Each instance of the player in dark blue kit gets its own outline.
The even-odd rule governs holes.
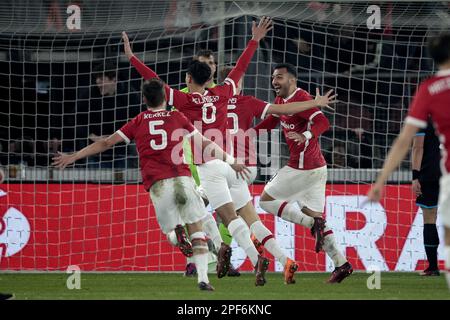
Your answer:
[[[429,265],[420,275],[425,276],[439,276],[440,274],[438,266],[437,251],[439,244],[439,239],[436,224],[438,204],[439,186],[439,180],[441,175],[440,164],[441,157],[440,152],[440,143],[438,138],[435,133],[435,129],[433,123],[429,120],[426,128],[419,131],[414,138],[412,150],[412,164],[413,178],[412,187],[417,197],[416,204],[422,209],[424,224],[423,234],[425,251]]]

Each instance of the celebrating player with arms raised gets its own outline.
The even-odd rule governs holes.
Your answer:
[[[204,138],[182,113],[175,111],[166,111],[166,99],[164,89],[164,83],[158,79],[152,79],[143,85],[144,100],[149,109],[141,113],[111,136],[104,138],[73,154],[60,154],[53,158],[55,166],[62,168],[80,159],[103,152],[120,143],[135,140],[139,155],[142,178],[145,189],[149,191],[162,232],[167,235],[176,228],[177,243],[187,256],[193,248],[193,256],[198,272],[199,289],[210,291],[215,289],[209,284],[207,273],[208,256],[208,248],[202,228],[201,220],[208,214],[201,198],[197,191],[188,166],[182,162],[182,145],[183,137],[191,138],[198,144],[201,149],[212,148],[216,158],[229,162],[232,158],[214,143]],[[182,224],[186,224],[188,229],[193,247],[186,238]],[[233,164],[233,169],[237,171],[243,170],[243,165]]]
[[[281,115],[287,115],[305,111],[317,107],[325,107],[334,102],[335,95],[331,96],[332,89],[324,96],[320,96],[318,89],[316,99],[312,100],[282,104],[271,104],[251,96],[247,96],[241,95],[242,87],[242,78],[237,85],[237,94],[228,100],[228,115],[229,119],[228,124],[231,135],[232,143],[234,150],[234,156],[240,159],[244,159],[244,162],[251,171],[250,178],[247,182],[252,183],[256,177],[256,167],[257,163],[255,145],[253,140],[256,136],[256,131],[251,128],[255,117],[263,119],[268,115],[272,114]],[[284,279],[286,284],[290,284],[295,283],[294,277],[294,273],[298,268],[297,263],[288,257],[279,246],[272,233],[260,220],[251,200],[245,206],[238,210],[238,214],[245,220],[255,238],[256,246],[262,245],[284,266]],[[232,67],[225,67],[221,72],[221,78],[225,79],[231,71]]]
[[[211,77],[211,69],[207,64],[197,61],[192,62],[188,69],[186,76],[186,82],[190,87],[190,93],[186,94],[166,86],[166,93],[169,105],[172,105],[185,114],[190,121],[207,137],[209,136],[220,145],[224,146],[226,141],[227,125],[227,105],[229,97],[236,95],[236,84],[243,75],[260,41],[272,27],[271,20],[263,17],[258,26],[253,22],[252,37],[233,70],[223,85],[217,86],[211,89],[206,89],[206,85]],[[205,153],[193,148],[194,156],[194,163],[198,165],[199,176],[211,205],[219,215],[240,247],[247,253],[256,269],[256,285],[265,285],[264,275],[269,263],[267,258],[259,256],[250,238],[250,231],[245,223],[236,216],[236,209],[242,208],[251,198],[245,180],[239,179],[235,173],[226,166]],[[154,78],[158,76],[134,56],[125,33],[123,37],[125,45],[125,51],[131,62],[145,79]],[[230,264],[231,248],[223,243],[218,254],[218,262],[217,269],[219,278],[226,275]]]
[[[325,225],[325,221],[322,217],[325,204],[325,191],[327,176],[327,169],[325,160],[321,152],[318,137],[329,128],[329,121],[317,107],[292,115],[270,116],[254,129],[273,128],[280,122],[286,138],[290,153],[288,165],[282,168],[265,187],[260,199],[260,205],[263,209],[280,217],[285,220],[311,228],[316,238],[316,252],[320,251],[322,247],[335,264],[335,269],[331,277],[328,281],[332,283],[340,282],[354,271],[352,267],[338,249],[336,245],[332,230]],[[272,83],[277,95],[275,103],[284,104],[296,101],[307,101],[312,99],[309,93],[297,87],[297,73],[295,67],[289,64],[280,64],[275,66],[272,78]],[[299,201],[301,211],[287,202],[291,200]]]

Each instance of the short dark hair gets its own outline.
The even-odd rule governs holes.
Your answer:
[[[206,49],[202,49],[197,52],[197,53],[194,57],[194,59],[198,59],[200,57],[205,57],[209,58],[211,56],[215,57],[214,56],[214,54],[212,50]]]
[[[440,65],[449,61],[450,61],[450,33],[446,32],[431,38],[428,43],[428,49],[429,53],[433,60],[437,65]]]
[[[210,80],[211,76],[211,68],[206,63],[198,61],[199,60],[195,60],[191,61],[188,67],[187,74],[189,74],[193,79],[195,83],[199,85],[203,85],[208,81]]]
[[[103,63],[95,65],[93,69],[93,73],[94,79],[96,79],[102,77],[102,76],[107,77],[110,79],[116,79],[117,77],[117,68],[111,63],[108,62],[104,64]]]
[[[228,77],[229,73],[233,70],[233,66],[224,66],[220,71],[220,75],[219,82],[224,82],[224,80]]]
[[[143,83],[142,90],[143,94],[145,97],[147,101],[147,106],[154,108],[160,106],[164,101],[166,99],[164,87],[164,83],[162,80],[155,78],[151,78],[153,79],[148,80]]]
[[[293,77],[297,79],[298,77],[297,68],[291,64],[289,63],[281,63],[276,65],[275,64],[274,70],[285,68],[286,68],[287,72],[293,76]]]

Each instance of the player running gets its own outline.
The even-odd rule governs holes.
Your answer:
[[[287,115],[305,111],[317,107],[329,107],[329,104],[334,103],[335,95],[331,95],[332,89],[324,96],[320,96],[318,88],[316,98],[313,100],[283,104],[271,104],[251,96],[241,95],[243,79],[237,83],[237,94],[228,100],[228,128],[230,131],[234,157],[243,161],[247,167],[251,172],[249,179],[247,180],[249,184],[253,183],[257,173],[256,167],[257,163],[255,143],[256,133],[252,127],[254,118],[264,119],[268,115],[272,114],[279,115]],[[254,244],[262,255],[263,246],[283,265],[284,271],[284,280],[286,284],[295,284],[294,275],[298,268],[297,262],[287,256],[279,246],[272,233],[261,221],[253,205],[251,200],[246,205],[237,211],[238,215],[244,219],[254,236]],[[233,67],[225,67],[220,71],[221,79],[226,79]]]
[[[166,99],[163,82],[158,79],[152,79],[144,83],[143,88],[144,101],[148,107],[147,111],[141,113],[109,137],[103,138],[79,151],[72,154],[59,154],[53,158],[53,165],[62,169],[78,160],[103,152],[122,142],[130,143],[131,140],[135,140],[139,155],[142,179],[146,191],[149,191],[159,225],[163,233],[167,235],[172,230],[176,229],[177,241],[186,255],[192,255],[198,270],[198,283],[200,290],[211,291],[215,289],[210,285],[207,273],[208,255],[208,248],[202,226],[201,221],[204,216],[208,214],[201,198],[197,191],[188,166],[183,163],[181,146],[184,137],[190,138],[203,149],[212,147],[216,158],[230,163],[232,168],[240,173],[246,167],[234,163],[234,159],[228,155],[214,143],[202,136],[198,131],[181,112],[173,111],[166,111]],[[190,235],[191,244],[187,238],[182,224],[186,224]]]
[[[227,122],[227,103],[230,96],[236,95],[236,84],[244,74],[257,47],[259,42],[272,27],[272,21],[268,18],[263,17],[257,27],[254,22],[252,29],[252,38],[237,62],[236,66],[223,84],[210,89],[206,89],[206,83],[211,79],[211,69],[207,64],[197,61],[191,62],[186,75],[186,83],[191,85],[191,90],[188,94],[172,89],[168,86],[165,87],[168,103],[184,113],[199,131],[221,146],[226,146]],[[250,258],[257,271],[255,285],[265,285],[265,274],[270,260],[259,255],[250,238],[250,231],[244,221],[236,216],[236,209],[242,208],[251,198],[247,187],[245,193],[242,185],[246,186],[245,180],[239,179],[237,175],[220,161],[214,159],[206,152],[193,148],[194,162],[197,166],[200,178],[210,203],[227,227],[234,239]],[[146,79],[155,78],[157,74],[137,59],[132,53],[127,36],[123,33],[126,54],[141,75]],[[219,278],[226,275],[230,266],[231,247],[222,243],[218,253],[217,273]]]
[[[220,222],[220,230],[217,225],[216,221],[212,215],[207,215],[202,222],[204,230],[211,240],[210,240],[213,244],[212,254],[216,255],[223,241],[227,246],[231,244],[232,239],[227,228]],[[195,60],[206,63],[211,68],[211,77],[206,84],[206,88],[213,88],[217,85],[214,81],[214,76],[217,69],[215,58],[211,50],[199,50],[193,58]],[[193,177],[197,185],[200,186],[200,181],[196,165],[193,162],[191,146],[186,139],[183,147],[185,158],[190,168]],[[195,265],[188,256],[184,276],[194,276],[196,273]],[[240,272],[230,264],[227,276],[240,276]],[[180,90],[183,92],[188,94],[190,91],[189,84],[184,88]],[[213,256],[210,256],[210,263],[215,264],[217,259]]]
[[[323,248],[334,263],[335,269],[327,282],[332,283],[339,283],[353,272],[352,267],[337,247],[332,230],[327,226],[322,216],[325,205],[325,192],[327,176],[327,168],[325,160],[321,152],[318,137],[329,128],[329,121],[317,107],[295,114],[278,116],[272,115],[259,124],[255,129],[273,129],[280,121],[290,152],[289,164],[281,168],[265,187],[260,199],[261,208],[286,220],[310,228],[316,239],[315,249],[317,253]],[[297,73],[295,67],[289,64],[278,64],[274,69],[272,77],[272,83],[277,96],[274,103],[281,104],[297,101],[308,101],[313,99],[308,92],[297,87]],[[299,201],[300,210],[287,202],[291,200]]]
[[[450,33],[447,32],[438,36],[431,38],[428,45],[428,51],[439,71],[433,76],[421,83],[415,95],[401,132],[392,146],[384,164],[383,168],[374,184],[368,193],[368,200],[373,201],[379,201],[381,196],[384,185],[390,175],[405,157],[409,149],[412,140],[419,129],[427,128],[427,121],[430,115],[439,136],[440,140],[443,145],[441,166],[442,176],[440,180],[439,207],[445,230],[445,258],[446,277],[447,283],[450,289],[450,173],[450,158],[447,156],[450,151],[450,114],[449,110],[450,100]]]

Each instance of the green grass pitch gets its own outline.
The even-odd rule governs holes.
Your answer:
[[[203,292],[198,290],[196,284],[196,278],[187,278],[178,273],[81,273],[81,290],[67,289],[66,282],[69,275],[64,273],[36,273],[32,274],[16,273],[6,273],[0,274],[0,292],[14,292],[17,299],[143,299],[184,300],[188,299],[201,300],[205,299],[210,300],[218,299],[229,300],[249,299],[253,300],[326,299],[342,299],[346,300],[359,299],[450,299],[450,292],[446,285],[444,276],[436,277],[421,277],[416,273],[381,273],[381,289],[368,290],[367,285],[367,280],[370,274],[362,273],[355,273],[340,284],[329,285],[325,283],[329,273],[305,273],[296,275],[297,284],[287,286],[283,282],[282,274],[278,273],[267,274],[267,284],[263,287],[255,287],[253,274],[246,273],[236,278],[226,277],[218,280],[214,274],[210,274],[210,281],[217,291],[211,292]]]

